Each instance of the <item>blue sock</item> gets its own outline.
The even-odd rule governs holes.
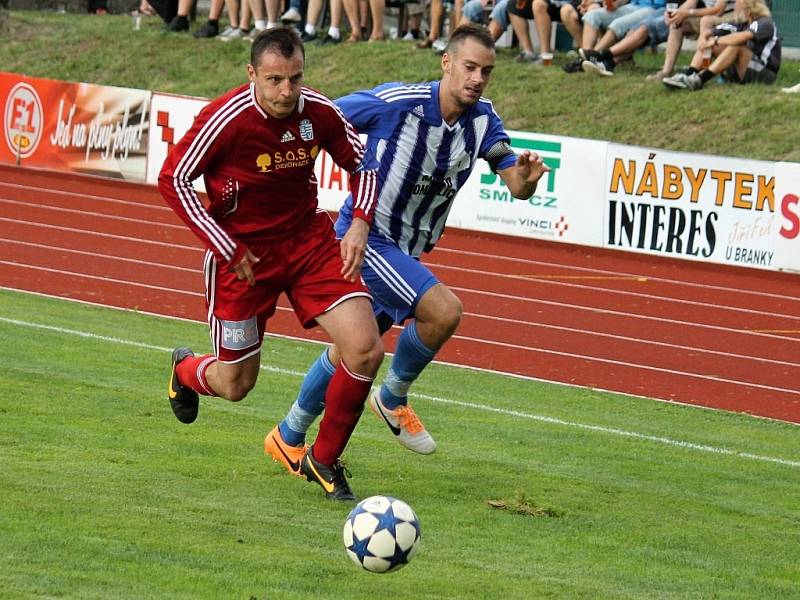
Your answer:
[[[324,409],[324,401],[328,385],[335,371],[335,366],[330,362],[327,347],[309,369],[303,381],[297,397],[290,410],[278,426],[283,440],[288,444],[294,446],[300,446],[304,444],[307,430]]]
[[[416,327],[416,321],[412,321],[409,325],[405,327],[398,339],[397,345],[393,359],[385,380],[380,391],[381,402],[391,411],[398,406],[408,404],[407,396],[409,387],[434,357],[437,352],[425,346],[419,338]]]

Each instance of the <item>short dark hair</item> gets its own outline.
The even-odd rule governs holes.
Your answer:
[[[291,58],[299,48],[305,60],[305,53],[304,46],[298,34],[293,28],[281,27],[277,27],[261,31],[252,42],[250,64],[255,68],[258,64],[263,53],[270,51],[279,53],[286,58]]]
[[[471,38],[489,49],[495,49],[495,44],[491,35],[485,27],[473,23],[469,23],[457,27],[450,36],[445,52],[449,54],[455,53],[457,49],[466,39]]]

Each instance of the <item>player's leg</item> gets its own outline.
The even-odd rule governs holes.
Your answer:
[[[366,297],[355,297],[345,301],[317,317],[317,321],[340,349],[341,358],[329,382],[325,397],[325,409],[316,439],[303,456],[299,470],[309,480],[319,484],[330,499],[351,501],[356,499],[346,480],[344,468],[340,459],[362,413],[376,373],[383,358],[383,347],[373,315],[370,300]]]
[[[204,273],[206,284],[206,303],[213,350],[213,354],[197,356],[188,348],[178,348],[173,351],[168,396],[175,416],[183,423],[191,423],[198,417],[199,395],[222,397],[231,401],[240,401],[254,386],[258,376],[260,361],[260,351],[267,320],[274,312],[279,292],[260,286],[252,287],[236,278],[235,274],[219,268],[211,252],[207,252],[204,261]],[[256,276],[261,275],[263,268],[256,267]]]
[[[435,356],[438,351],[453,334],[461,320],[462,308],[460,300],[443,284],[437,282],[423,293],[413,310],[414,319],[407,324],[398,338],[396,348],[386,377],[380,388],[370,399],[372,410],[384,420],[396,437],[397,441],[410,450],[423,454],[433,453],[436,448],[435,442],[409,403],[408,396],[410,387]]]

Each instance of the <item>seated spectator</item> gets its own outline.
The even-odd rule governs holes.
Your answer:
[[[429,22],[430,26],[430,30],[427,38],[418,43],[416,47],[420,49],[432,48],[436,51],[443,52],[445,45],[442,40],[438,45],[437,42],[442,37],[442,27],[444,22],[445,12],[445,4],[444,0],[431,0],[431,12]],[[453,10],[450,23],[455,24],[460,23],[464,0],[454,0],[453,6]],[[384,0],[377,0],[383,4]],[[372,2],[376,0],[369,0]]]
[[[639,27],[629,32],[626,36],[609,48],[601,51],[590,50],[581,48],[578,52],[582,60],[581,66],[583,71],[598,76],[613,76],[616,65],[631,58],[635,51],[647,45],[655,46],[667,40],[670,28],[665,19],[665,14],[655,14]]]
[[[670,14],[665,14],[666,23],[670,26],[666,44],[664,63],[659,71],[647,76],[648,80],[660,80],[673,74],[685,35],[698,39],[703,31],[723,22],[734,22],[737,18],[734,11],[735,0],[686,0],[679,5],[678,9]]]
[[[194,38],[207,38],[216,37],[219,33],[219,18],[225,5],[225,0],[211,0],[207,22],[193,33]]]
[[[680,73],[661,81],[669,88],[699,90],[709,81],[721,75],[725,81],[743,84],[756,82],[771,84],[775,82],[781,64],[781,46],[780,39],[769,9],[763,0],[736,0],[736,12],[746,20],[742,23],[720,25],[700,39],[688,73]],[[703,66],[704,55],[715,57],[709,66]]]
[[[351,28],[351,41],[358,41],[360,28],[358,14],[358,7],[355,1],[345,3],[343,0],[330,0],[330,23],[326,36],[319,41],[319,45],[337,44],[341,42],[341,32],[340,28],[343,10],[346,11]],[[306,23],[301,38],[303,42],[307,43],[317,38],[316,25],[319,20],[323,10],[325,0],[309,0]]]
[[[508,0],[501,0],[492,7],[487,19],[486,12],[490,6],[490,0],[470,0],[464,5],[462,19],[458,26],[468,23],[485,24],[495,43],[508,28],[510,23],[507,11]]]
[[[561,22],[573,38],[573,46],[578,47],[582,39],[582,25],[583,13],[579,11],[583,0],[533,0],[532,7],[533,17],[539,39],[540,46],[539,50],[541,54],[552,53],[551,35],[553,22]],[[595,8],[600,7],[592,1],[588,6]]]
[[[251,10],[249,0],[243,0],[240,4],[239,0],[225,0],[230,22],[229,26],[219,34],[218,39],[223,42],[228,42],[233,40],[247,38],[250,32]]]

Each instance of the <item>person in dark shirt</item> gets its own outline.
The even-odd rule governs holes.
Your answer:
[[[769,9],[763,0],[736,0],[736,12],[744,18],[744,23],[723,24],[711,31],[700,40],[688,71],[661,80],[669,88],[696,90],[700,89],[710,80],[720,75],[728,82],[744,84],[755,82],[770,84],[775,82],[781,61],[781,46],[780,39]],[[709,66],[704,66],[704,55],[713,59]]]

